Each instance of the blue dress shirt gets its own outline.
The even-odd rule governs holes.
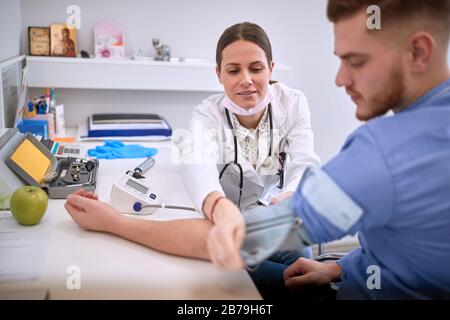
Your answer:
[[[343,272],[337,299],[450,299],[450,79],[430,91],[402,111],[391,116],[374,119],[357,129],[348,139],[339,154],[322,168],[334,182],[355,202],[363,209],[363,215],[347,230],[338,229],[326,216],[317,212],[302,194],[300,183],[293,200],[296,214],[301,218],[308,233],[314,242],[321,243],[341,238],[347,234],[357,234],[362,247],[354,250],[338,262]]]

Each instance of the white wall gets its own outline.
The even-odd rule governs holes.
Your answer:
[[[292,81],[288,84],[304,91],[309,99],[315,135],[316,149],[324,162],[337,152],[347,136],[358,124],[354,118],[354,107],[342,89],[335,88],[334,77],[338,67],[338,59],[333,56],[333,39],[332,26],[327,20],[325,14],[326,0],[282,0],[278,1],[256,0],[241,1],[237,0],[216,1],[206,0],[169,0],[165,1],[123,0],[110,1],[104,0],[21,0],[22,26],[22,52],[26,53],[28,49],[26,32],[28,26],[47,26],[52,23],[65,22],[67,18],[66,9],[69,5],[76,4],[81,8],[81,28],[78,33],[79,50],[83,49],[93,53],[93,28],[96,23],[105,19],[113,19],[121,23],[126,29],[127,54],[131,54],[134,47],[139,46],[143,48],[146,56],[154,55],[150,40],[156,36],[171,46],[173,56],[181,56],[214,60],[216,42],[225,28],[237,22],[250,21],[260,24],[266,31],[271,39],[275,60],[293,67]],[[185,127],[193,107],[209,93],[176,93],[133,91],[81,90],[58,90],[58,97],[66,106],[67,123],[72,126],[85,119],[91,112],[92,107],[106,112],[114,108],[136,111],[157,112],[168,118],[174,127]],[[36,95],[42,92],[33,88],[31,94]]]
[[[14,57],[20,54],[20,31],[22,27],[21,24],[21,16],[20,1],[16,0],[0,0],[0,37],[1,41],[0,50],[0,61],[6,60],[10,58]]]

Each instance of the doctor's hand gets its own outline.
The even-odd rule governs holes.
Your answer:
[[[269,204],[277,204],[290,197],[293,195],[293,192],[282,192],[276,196],[271,198],[271,203]]]
[[[214,220],[215,224],[209,233],[207,244],[208,251],[211,259],[214,264],[222,268],[230,270],[240,270],[245,266],[240,254],[240,249],[243,243],[245,235],[245,222],[241,213],[237,206],[234,203],[227,199],[222,199],[217,205],[214,211]]]
[[[324,263],[301,257],[288,267],[283,273],[285,284],[290,291],[298,293],[307,290],[319,290],[324,288],[332,282],[339,282],[342,272],[340,266],[336,263]]]
[[[120,224],[124,217],[115,209],[106,203],[96,200],[99,198],[91,193],[81,192],[82,191],[68,195],[65,205],[65,208],[76,223],[82,228],[88,230],[106,232],[114,233],[115,227]]]

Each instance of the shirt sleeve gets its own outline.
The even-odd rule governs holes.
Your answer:
[[[291,109],[297,112],[288,115],[293,118],[295,120],[290,131],[287,133],[287,143],[286,152],[290,154],[291,159],[287,167],[287,178],[285,190],[287,192],[296,190],[306,168],[312,165],[316,166],[320,166],[320,160],[314,149],[314,138],[311,126],[311,116],[306,97],[301,92],[297,92],[293,97]]]
[[[348,270],[347,265],[352,264],[355,262],[355,259],[358,259],[361,254],[361,248],[355,248],[343,257],[336,261],[336,263],[341,267],[342,273],[341,277],[342,276],[344,275],[345,270]]]
[[[202,111],[205,106],[195,109],[189,125],[189,130],[177,138],[176,144],[179,154],[180,168],[180,173],[184,184],[198,212],[203,213],[202,208],[204,199],[212,192],[216,191],[224,193],[219,181],[219,175],[217,167],[218,155],[219,150],[217,141],[218,127],[206,112]]]
[[[343,228],[336,222],[340,213],[333,205],[321,206],[319,211],[301,190],[306,181],[302,181],[296,191],[293,201],[296,214],[302,219],[305,227],[312,241],[316,243],[321,243],[339,239],[348,234],[354,234],[359,231],[365,231],[385,225],[391,216],[393,211],[395,198],[393,180],[387,163],[381,151],[377,140],[366,125],[357,130],[347,141],[340,153],[323,167],[324,172],[335,187],[339,189],[334,195],[329,194],[332,188],[328,188],[324,183],[316,186],[315,191],[315,199],[320,198],[324,199],[331,198],[339,200],[339,196],[344,201],[351,201],[362,209],[362,215],[347,229]]]

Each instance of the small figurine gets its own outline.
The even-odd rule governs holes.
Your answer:
[[[171,57],[171,50],[169,46],[168,45],[164,45],[161,43],[159,39],[154,38],[153,40],[152,38],[152,42],[157,54],[154,59],[154,60],[163,61],[170,61]]]
[[[144,55],[142,48],[138,47],[133,50],[133,54],[131,58],[134,60],[141,60],[143,57],[143,53]]]

